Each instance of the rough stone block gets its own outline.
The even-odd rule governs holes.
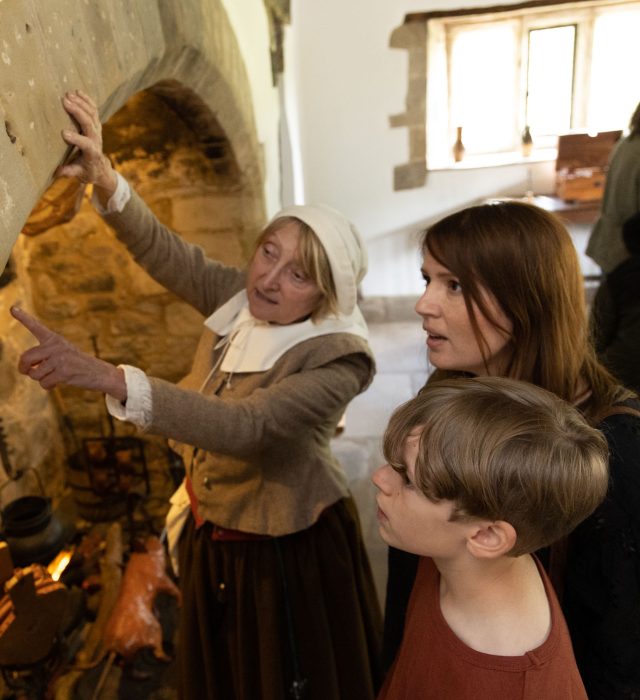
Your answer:
[[[426,161],[420,161],[397,166],[394,169],[394,190],[397,191],[416,188],[425,186],[427,176]]]

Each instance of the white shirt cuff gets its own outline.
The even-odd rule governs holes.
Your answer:
[[[123,176],[116,171],[117,186],[113,194],[108,201],[106,208],[101,205],[94,191],[91,198],[92,204],[98,213],[102,215],[122,212],[127,203],[131,197],[131,189],[129,184]]]
[[[153,414],[152,409],[152,393],[150,381],[147,376],[141,369],[126,365],[118,365],[124,371],[127,390],[127,400],[125,404],[110,395],[105,396],[106,407],[109,413],[118,420],[127,421],[144,430],[150,426]]]

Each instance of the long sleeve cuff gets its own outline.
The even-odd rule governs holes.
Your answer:
[[[127,390],[127,400],[124,404],[110,395],[105,396],[106,407],[109,413],[118,420],[127,421],[144,430],[150,426],[153,414],[152,409],[152,396],[151,385],[147,376],[141,369],[127,365],[118,366],[124,371]]]
[[[116,171],[117,186],[115,191],[108,201],[106,208],[102,206],[94,192],[91,199],[92,204],[98,213],[102,215],[122,212],[131,197],[131,189],[129,184],[123,176]]]

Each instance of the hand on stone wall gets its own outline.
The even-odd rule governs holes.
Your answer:
[[[69,129],[62,130],[62,136],[66,143],[76,147],[79,151],[78,155],[68,163],[60,166],[56,172],[56,176],[77,177],[81,182],[94,184],[99,200],[104,205],[115,191],[117,183],[115,172],[109,160],[103,152],[102,129],[97,107],[91,98],[85,93],[80,90],[65,93],[62,102],[64,108],[77,123],[79,127],[79,133]]]

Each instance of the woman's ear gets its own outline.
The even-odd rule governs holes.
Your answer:
[[[517,534],[515,528],[509,523],[505,521],[495,521],[493,522],[482,522],[476,525],[467,538],[466,543],[467,549],[472,556],[480,559],[484,558],[491,559],[506,555],[515,545],[517,538]]]

